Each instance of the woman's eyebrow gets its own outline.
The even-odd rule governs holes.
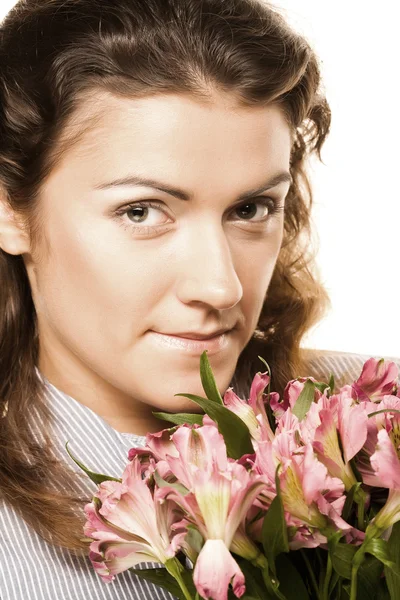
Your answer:
[[[189,201],[193,199],[193,194],[178,188],[174,188],[160,181],[131,174],[131,175],[96,185],[93,189],[106,189],[121,186],[140,186],[151,187],[160,191],[164,192],[184,201]],[[283,171],[274,176],[259,187],[245,192],[239,195],[237,200],[244,200],[253,197],[274,187],[282,183],[289,182],[291,185],[293,181],[291,174],[287,171]]]

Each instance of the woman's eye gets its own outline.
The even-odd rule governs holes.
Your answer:
[[[160,205],[149,201],[133,203],[118,209],[114,212],[113,217],[121,227],[122,226],[125,230],[132,231],[136,234],[142,234],[146,235],[154,233],[165,228],[165,226],[171,222],[164,219],[168,218]]]
[[[250,221],[257,223],[263,222],[270,219],[274,215],[282,210],[283,208],[282,204],[270,197],[260,197],[258,200],[250,201],[240,205],[234,209],[235,214],[238,215],[240,220]],[[252,220],[256,217],[259,217],[254,221]]]
[[[154,203],[150,201],[144,202],[137,202],[118,209],[115,213],[116,218],[120,221],[123,227],[127,229],[132,229],[141,233],[148,233],[155,232],[159,229],[170,223],[166,214],[163,210],[160,204]],[[266,222],[283,210],[283,203],[268,197],[261,197],[252,201],[247,201],[234,208],[231,212],[234,217],[234,219],[254,225]]]
[[[124,212],[132,223],[140,225],[142,223],[146,223],[146,226],[156,226],[166,223],[159,222],[161,217],[165,215],[158,205],[147,202],[145,203],[137,203],[126,207]]]

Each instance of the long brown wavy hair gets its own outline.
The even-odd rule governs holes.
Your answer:
[[[187,93],[202,101],[209,99],[211,88],[230,93],[242,107],[279,104],[292,131],[291,173],[294,180],[286,198],[283,242],[256,331],[239,358],[232,383],[236,392],[246,398],[254,372],[266,370],[257,357],[262,355],[272,369],[271,389],[282,393],[287,381],[303,374],[310,374],[300,345],[305,333],[323,317],[331,303],[316,270],[311,227],[312,192],[307,171],[308,156],[315,154],[321,160],[321,148],[330,128],[331,112],[321,87],[319,59],[307,41],[290,27],[275,6],[255,0],[26,0],[18,2],[0,25],[0,191],[8,207],[24,220],[34,256],[41,237],[40,193],[42,185],[63,154],[78,139],[67,128],[76,110],[92,90],[105,90],[119,96],[133,98],[164,93]],[[0,249],[0,417],[3,410],[6,417],[0,419],[0,494],[46,541],[80,552],[88,546],[82,541],[83,499],[74,495],[74,473],[54,458],[48,432],[51,419],[44,388],[36,373],[39,343],[35,309],[22,255],[11,255]],[[33,439],[29,429],[28,408],[33,406],[45,425],[43,442]]]

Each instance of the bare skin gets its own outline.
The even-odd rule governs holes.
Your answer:
[[[157,334],[215,330],[221,327],[236,327],[229,334],[226,348],[208,356],[221,393],[231,381],[239,357],[255,330],[282,242],[284,213],[269,214],[272,207],[261,202],[267,197],[283,204],[290,185],[287,181],[238,203],[239,194],[255,189],[282,172],[289,172],[291,140],[289,127],[278,107],[238,108],[229,96],[216,94],[212,104],[205,105],[187,96],[168,95],[135,100],[118,98],[102,93],[96,102],[89,101],[76,116],[76,124],[90,113],[99,115],[95,124],[66,152],[43,186],[39,204],[44,219],[45,260],[35,261],[27,235],[6,208],[4,201],[0,205],[0,246],[11,254],[23,254],[38,318],[40,348],[38,368],[51,383],[97,413],[118,431],[142,434],[167,426],[152,415],[152,410],[195,412],[199,410],[190,400],[173,395],[180,392],[204,395],[199,374],[200,354],[159,346]],[[148,186],[128,185],[100,188],[110,182],[133,175],[151,178],[192,194],[188,202]],[[139,201],[154,201],[158,207],[141,207],[116,217],[115,210]]]

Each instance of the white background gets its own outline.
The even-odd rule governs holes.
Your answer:
[[[399,170],[399,65],[398,0],[381,0],[378,4],[361,0],[279,0],[273,4],[298,30],[305,34],[320,57],[325,89],[333,114],[331,132],[324,146],[322,156],[324,163],[313,163],[312,177],[315,201],[313,215],[315,242],[318,246],[318,264],[332,301],[332,309],[303,341],[303,346],[367,354],[375,356],[400,357],[400,329],[398,322],[400,287],[398,252],[400,203],[399,183],[396,176]],[[0,0],[0,20],[15,2],[11,0]]]

